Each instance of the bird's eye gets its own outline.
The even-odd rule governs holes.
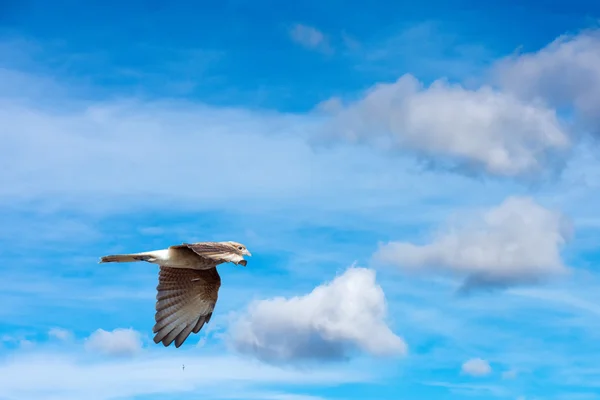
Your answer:
[[[243,247],[239,246],[241,247],[238,247],[239,250],[243,250]]]

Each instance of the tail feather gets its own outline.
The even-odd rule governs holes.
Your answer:
[[[100,263],[117,262],[128,262],[147,261],[152,257],[148,255],[130,254],[120,254],[118,255],[109,255],[101,257]]]

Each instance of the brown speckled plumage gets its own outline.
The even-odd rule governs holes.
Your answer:
[[[171,246],[170,249],[174,249],[180,251],[187,251],[191,250],[196,256],[195,258],[199,258],[196,262],[196,268],[200,269],[213,268],[222,263],[231,261],[231,256],[236,255],[243,258],[242,250],[238,249],[241,247],[245,250],[244,246],[236,242],[199,242],[190,244],[186,243],[181,245]],[[240,264],[245,265],[245,263]]]

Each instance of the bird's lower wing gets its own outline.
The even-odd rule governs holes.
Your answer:
[[[176,348],[180,347],[192,332],[197,333],[210,319],[217,300],[221,281],[216,268],[204,270],[199,270],[172,268],[161,266],[159,274],[159,282],[157,287],[155,324],[153,328],[155,344],[162,342],[164,346],[169,346],[174,340]]]

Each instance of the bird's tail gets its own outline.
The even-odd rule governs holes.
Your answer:
[[[101,257],[100,263],[117,262],[128,262],[147,261],[151,258],[153,258],[149,255],[139,254],[121,254],[117,255],[109,255]]]

